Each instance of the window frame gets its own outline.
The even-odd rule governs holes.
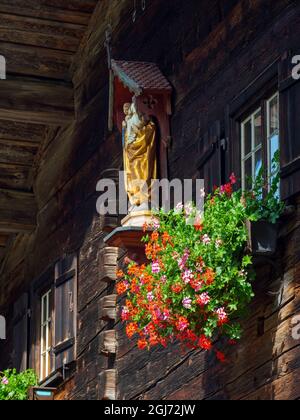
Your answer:
[[[271,98],[271,96],[278,92],[279,88],[278,79],[280,61],[277,59],[272,63],[246,86],[229,103],[226,109],[226,121],[225,130],[228,141],[229,168],[228,175],[233,172],[240,181],[242,178],[242,171],[241,158],[242,154],[241,145],[241,123],[244,121],[261,106],[265,113],[266,100]],[[263,148],[263,162],[266,169],[265,175],[267,178],[267,155],[265,145]],[[266,140],[265,124],[262,124],[262,138]],[[242,183],[238,180],[238,186],[242,188]]]
[[[41,295],[40,302],[40,349],[39,347],[40,355],[40,371],[39,375],[40,381],[43,381],[49,377],[53,371],[53,363],[51,363],[52,354],[53,338],[53,314],[54,310],[53,303],[53,290],[51,287],[47,292]],[[44,337],[44,329],[46,326],[46,341],[45,350],[43,345]],[[46,297],[46,303],[47,317],[43,316],[45,315],[44,309],[45,311],[44,300]],[[44,373],[44,355],[46,357],[45,376]]]
[[[259,106],[254,112],[250,113],[249,117],[241,122],[241,171],[242,187],[244,191],[246,188],[245,164],[251,157],[252,163],[251,172],[251,176],[254,177],[255,173],[255,161],[256,155],[261,149],[263,155],[264,144],[263,139],[263,134],[261,131],[261,143],[255,147],[255,117],[259,112],[261,115],[262,122],[261,126],[261,130],[263,130],[263,111],[262,106]],[[245,151],[245,125],[251,120],[251,149],[250,151],[246,156]]]

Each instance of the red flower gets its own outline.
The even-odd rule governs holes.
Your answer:
[[[173,292],[177,294],[179,294],[183,289],[183,287],[179,284],[174,284],[176,285],[172,285],[172,288],[171,286]]]
[[[126,328],[126,332],[128,337],[131,338],[138,332],[138,327],[137,323],[131,323],[129,324],[128,324]]]
[[[231,184],[234,185],[237,183],[237,179],[234,173],[232,173],[230,177]]]
[[[118,295],[122,295],[122,294],[126,293],[127,289],[128,291],[129,285],[127,281],[123,281],[123,282],[118,283],[116,287],[117,293]]]
[[[148,347],[148,343],[146,339],[139,339],[137,344],[139,349],[142,350],[146,349]]]
[[[199,232],[202,232],[204,227],[203,228],[203,224],[202,223],[198,223],[194,225],[195,230]]]
[[[217,359],[222,363],[225,363],[226,362],[226,358],[225,354],[219,351],[217,351],[216,354]]]
[[[200,338],[199,343],[199,345],[203,350],[208,351],[212,349],[212,343],[210,339],[209,339],[204,335],[203,334]]]

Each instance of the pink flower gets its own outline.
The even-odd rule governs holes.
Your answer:
[[[216,310],[216,314],[218,315],[219,324],[222,325],[227,323],[228,321],[228,316],[226,312],[224,307],[220,308]]]
[[[161,320],[166,321],[170,318],[170,311],[166,309],[163,311],[162,318],[163,319]]]
[[[192,307],[192,299],[189,297],[187,297],[183,299],[182,303],[184,307],[184,308],[189,309],[193,308]]]
[[[164,274],[161,278],[161,282],[164,284],[165,284],[167,280],[167,276],[165,275]]]
[[[127,307],[123,307],[122,310],[121,317],[123,321],[125,321],[129,320],[130,316],[129,309]]]
[[[154,262],[152,264],[152,273],[155,274],[159,274],[160,272],[160,266],[158,261]]]
[[[231,184],[234,185],[237,183],[237,179],[234,173],[232,173],[230,177]]]
[[[185,331],[189,326],[189,323],[187,319],[183,317],[180,317],[180,318],[176,324],[177,329],[181,332]]]
[[[181,270],[185,269],[187,261],[188,261],[190,255],[190,251],[187,249],[186,249],[183,255],[183,257],[178,259],[178,265]]]
[[[4,376],[1,382],[3,385],[8,385],[9,384],[9,380],[5,377]]]
[[[191,270],[184,270],[186,271],[182,274],[182,278],[185,284],[189,284],[191,280],[195,279],[194,278],[194,275]]]
[[[154,297],[153,292],[149,292],[147,295],[148,302],[149,301],[151,302],[154,301]]]
[[[205,306],[209,304],[211,300],[208,294],[209,293],[205,293],[201,294],[201,295],[197,297],[197,303],[201,306]]]
[[[211,242],[211,241],[210,237],[206,234],[205,234],[202,239],[202,240],[205,245],[209,245]]]

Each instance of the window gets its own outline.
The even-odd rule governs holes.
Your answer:
[[[268,169],[268,176],[271,177],[272,160],[279,147],[279,94],[277,93],[269,97],[266,101],[262,101],[262,105],[244,119],[241,124],[241,133],[242,171],[242,186],[244,190],[252,187],[249,183],[249,178],[255,179],[257,176],[263,165]]]
[[[271,172],[272,167],[271,166],[272,160],[275,154],[279,149],[279,95],[277,94],[270,98],[267,102],[267,129],[268,159],[268,174],[270,178],[272,171]]]
[[[48,292],[44,294],[41,298],[41,324],[40,357],[40,380],[43,380],[49,376],[51,372],[51,362],[52,340],[52,314],[51,301],[52,293],[50,289]]]

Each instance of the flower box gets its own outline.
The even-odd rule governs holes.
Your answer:
[[[247,227],[249,236],[248,239],[248,248],[253,256],[273,256],[276,252],[277,248],[278,232],[278,224],[273,224],[267,221],[261,221],[253,222],[247,221]]]

